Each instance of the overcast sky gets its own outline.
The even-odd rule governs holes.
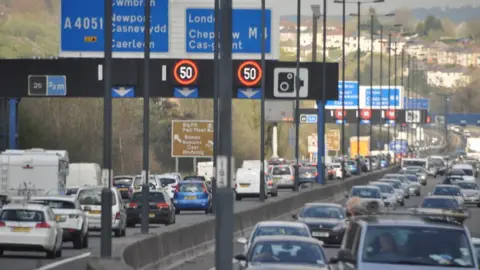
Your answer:
[[[385,3],[369,4],[365,4],[365,8],[372,4],[379,12],[389,12],[401,7],[416,8],[423,7],[427,8],[434,7],[446,7],[447,5],[451,7],[458,7],[466,5],[480,6],[480,0],[385,0]],[[295,14],[297,0],[268,0],[266,1],[280,3],[282,15],[291,15]],[[311,4],[322,4],[324,0],[301,0],[302,6],[302,15],[307,15],[308,17],[311,13],[310,8]],[[342,11],[342,5],[333,3],[333,0],[327,0],[328,14],[336,15],[340,15]],[[347,13],[354,12],[356,9],[356,4],[347,4]]]

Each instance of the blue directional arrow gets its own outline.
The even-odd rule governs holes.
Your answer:
[[[242,89],[238,89],[237,96],[237,98],[242,99],[261,99],[261,93],[260,89],[254,88],[240,88]]]
[[[112,90],[112,98],[131,98],[135,97],[135,88],[133,87],[125,87],[121,86],[123,87],[113,87]]]
[[[199,97],[198,92],[198,88],[195,88],[183,87],[181,88],[174,88],[174,97],[179,98],[197,98]]]

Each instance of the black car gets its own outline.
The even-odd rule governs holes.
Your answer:
[[[134,180],[135,176],[126,175],[122,175],[124,176],[115,176],[113,179],[113,185],[117,188],[121,195],[124,200],[129,198],[132,192],[132,184]]]
[[[333,244],[341,244],[345,230],[345,225],[346,214],[344,209],[340,204],[326,203],[306,203],[300,214],[291,216],[296,220],[306,223],[310,229],[313,237],[323,241],[324,243]]]
[[[150,190],[149,195],[149,224],[162,224],[167,225],[174,224],[176,219],[175,210],[174,204],[171,201],[168,194],[162,190]],[[141,223],[142,207],[142,191],[133,193],[130,201],[127,205],[126,214],[127,212],[127,227],[135,227],[135,225]]]

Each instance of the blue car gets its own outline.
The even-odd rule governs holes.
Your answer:
[[[175,211],[177,215],[182,211],[203,211],[207,214],[212,212],[212,196],[206,183],[203,181],[189,180],[191,181],[183,181],[178,184],[174,193],[173,201],[175,206]]]
[[[385,168],[389,166],[389,164],[387,160],[385,159],[381,159],[380,162],[381,168]]]
[[[358,170],[356,163],[357,162],[352,161],[348,161],[347,163],[347,167],[350,172],[350,173],[355,175],[359,173]]]

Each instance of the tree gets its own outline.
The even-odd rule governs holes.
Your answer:
[[[425,26],[424,22],[420,22],[416,24],[415,32],[417,33],[421,36],[425,36],[426,34],[425,30]]]
[[[425,19],[424,26],[424,31],[427,33],[432,30],[443,30],[441,20],[436,18],[435,16],[430,15]]]

